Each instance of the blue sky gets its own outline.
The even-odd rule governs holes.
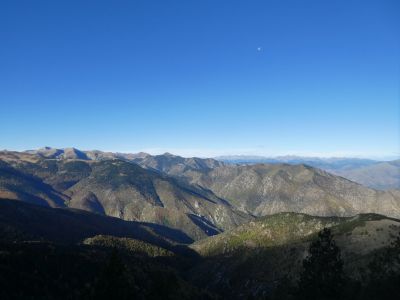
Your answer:
[[[399,154],[400,142],[400,0],[331,1],[243,0],[154,1],[148,0],[124,1],[32,1],[6,0],[0,2],[0,148],[20,150],[47,146],[132,152],[142,150],[154,153],[168,151],[187,156],[210,156],[227,154],[353,156],[394,156]]]

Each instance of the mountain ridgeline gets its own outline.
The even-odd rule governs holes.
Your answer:
[[[7,153],[2,156],[0,168],[0,196],[4,198],[20,200],[45,206],[77,208],[100,214],[116,217],[130,221],[134,220],[154,223],[182,230],[194,239],[197,239],[229,229],[253,218],[237,210],[226,201],[216,196],[211,192],[195,186],[191,186],[153,170],[147,170],[134,163],[119,159],[96,160],[66,159],[49,159],[33,154],[26,154]]]
[[[398,257],[400,246],[400,191],[395,189],[384,191],[371,188],[306,164],[277,163],[237,164],[225,163],[214,159],[184,158],[167,153],[153,156],[145,153],[129,154],[94,151],[83,151],[72,148],[57,149],[47,148],[22,152],[0,151],[0,298],[100,299],[297,299],[296,288],[303,271],[302,262],[309,255],[308,248],[310,244],[314,245],[320,231],[329,227],[341,252],[337,262],[343,269],[345,299],[385,299],[399,292],[400,264]],[[374,163],[367,166],[372,173]]]
[[[304,214],[290,213],[280,213],[274,215],[263,217],[238,227],[231,231],[196,242],[190,246],[205,258],[202,264],[198,265],[191,270],[192,280],[212,291],[223,291],[223,297],[227,299],[244,299],[248,298],[263,299],[269,291],[276,289],[284,289],[278,295],[269,297],[275,299],[297,299],[290,289],[295,286],[301,272],[303,259],[306,257],[309,244],[316,239],[318,233],[325,228],[331,228],[335,241],[340,249],[348,282],[355,285],[349,289],[356,289],[350,292],[344,289],[345,297],[331,299],[348,299],[349,295],[353,294],[353,299],[392,299],[392,294],[383,288],[374,296],[365,291],[360,292],[357,281],[361,281],[366,286],[370,273],[364,269],[376,263],[376,258],[387,255],[384,250],[391,247],[396,237],[400,238],[400,221],[375,214],[365,214],[347,218],[337,217],[316,217]],[[400,264],[392,257],[387,257],[387,263],[394,264],[398,275]],[[385,268],[382,262],[380,268]]]
[[[400,190],[381,191],[369,188],[319,169],[302,164],[295,165],[281,164],[231,165],[213,159],[185,158],[169,154],[152,156],[146,153],[130,154],[112,153],[97,151],[81,151],[73,148],[63,149],[43,148],[35,151],[17,152],[4,151],[0,153],[0,197],[19,200],[52,207],[70,207],[119,218],[129,221],[143,221],[167,226],[181,230],[196,240],[234,228],[257,217],[283,212],[297,212],[320,216],[350,216],[361,213],[377,213],[392,217],[400,217]]]
[[[169,155],[134,159],[144,167],[158,170],[171,176],[176,177],[192,185],[199,186],[211,191],[218,196],[226,200],[240,210],[256,216],[261,216],[281,212],[299,212],[322,216],[350,216],[355,214],[373,212],[395,217],[400,217],[400,194],[399,190],[384,191],[371,189],[344,178],[310,166],[302,164],[295,165],[278,163],[269,164],[237,165],[214,163],[214,167],[206,167],[190,166],[179,161],[179,171],[171,161],[175,160],[180,161],[182,158]]]
[[[324,170],[330,173],[341,176],[353,181],[372,188],[381,190],[400,189],[400,160],[386,161],[378,161],[369,159],[353,158],[328,158],[310,157],[288,156],[283,156],[271,158],[258,156],[227,156],[223,157],[218,157],[218,159],[228,164],[249,165],[260,164],[264,163],[269,164],[280,164],[284,163],[294,165],[303,164]]]

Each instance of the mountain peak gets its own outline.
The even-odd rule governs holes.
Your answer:
[[[173,154],[168,152],[164,152],[166,153],[162,154],[164,156],[175,157],[177,156]]]

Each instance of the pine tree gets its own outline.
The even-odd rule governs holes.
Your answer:
[[[117,250],[113,249],[109,256],[104,268],[99,277],[94,288],[94,299],[134,299],[133,279],[132,279]]]
[[[396,240],[392,242],[390,246],[376,253],[374,257],[368,266],[368,270],[365,276],[366,286],[361,299],[391,299],[393,295],[398,295],[400,292],[400,233]]]
[[[318,235],[317,241],[312,242],[309,248],[309,255],[303,260],[303,271],[300,277],[298,291],[298,296],[302,299],[306,299],[310,300],[314,299],[318,300],[333,299],[341,299],[342,292],[344,287],[344,281],[343,262],[341,258],[340,250],[336,245],[330,229],[324,228]]]

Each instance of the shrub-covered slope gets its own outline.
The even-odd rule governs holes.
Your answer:
[[[292,281],[296,281],[301,270],[303,260],[307,254],[308,245],[324,227],[332,228],[335,241],[342,251],[346,272],[352,279],[361,279],[360,270],[367,267],[374,254],[384,248],[389,246],[400,233],[400,220],[373,214],[359,215],[347,218],[329,217],[315,217],[303,214],[282,213],[264,217],[252,222],[242,225],[235,229],[194,243],[191,247],[206,259],[191,271],[192,280],[212,290],[225,292],[224,297],[235,299],[245,299],[249,296],[263,297],[288,278]]]
[[[237,210],[227,202],[208,191],[199,187],[189,185],[155,171],[143,169],[137,164],[118,159],[95,161],[68,159],[49,159],[38,157],[34,154],[5,152],[0,155],[0,197],[32,202],[46,206],[57,207],[71,207],[116,217],[126,220],[144,221],[164,225],[184,231],[190,236],[195,239],[206,237],[234,227],[253,218]]]

